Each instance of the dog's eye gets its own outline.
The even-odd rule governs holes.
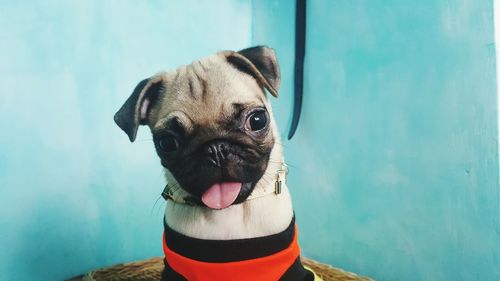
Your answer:
[[[165,152],[172,152],[176,150],[177,150],[179,144],[175,137],[171,136],[165,136],[157,141],[158,148],[162,151]]]
[[[254,131],[258,131],[264,129],[267,125],[267,114],[265,110],[257,110],[259,111],[255,111],[249,115],[246,122],[245,127],[248,130]]]

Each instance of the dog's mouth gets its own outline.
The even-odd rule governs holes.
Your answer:
[[[206,207],[213,209],[223,209],[228,207],[231,205],[240,203],[246,200],[247,197],[249,196],[253,189],[254,185],[253,183],[231,182],[219,182],[212,185],[206,190],[202,193],[201,200]]]

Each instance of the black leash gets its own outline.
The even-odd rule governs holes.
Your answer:
[[[306,28],[306,0],[296,0],[296,15],[295,38],[295,55],[294,78],[294,105],[292,121],[290,130],[288,136],[289,141],[293,137],[297,129],[301,113],[303,97],[304,64],[305,50]]]

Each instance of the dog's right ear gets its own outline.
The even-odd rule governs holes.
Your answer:
[[[114,116],[114,121],[128,136],[131,142],[135,140],[138,128],[139,125],[143,125],[147,123],[148,114],[152,104],[158,97],[160,92],[164,90],[162,75],[161,74],[142,80],[135,88],[131,95]]]

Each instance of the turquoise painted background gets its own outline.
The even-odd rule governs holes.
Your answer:
[[[308,27],[304,109],[297,136],[286,144],[287,159],[291,166],[290,183],[301,234],[301,244],[305,255],[381,280],[500,280],[500,201],[498,180],[497,131],[497,106],[495,72],[495,49],[493,23],[493,1],[462,0],[394,1],[345,1],[308,0]],[[294,9],[293,1],[256,1],[253,10],[253,42],[270,44],[276,48],[282,64],[285,84],[277,110],[282,128],[288,123],[292,96]]]
[[[149,130],[142,128],[135,143],[131,144],[125,134],[113,123],[113,116],[140,80],[161,70],[172,68],[222,49],[238,49],[251,45],[251,1],[217,1],[186,1],[0,1],[0,137],[0,280],[61,280],[97,267],[161,255],[161,244],[163,201],[160,196],[164,183],[162,169],[155,153]]]
[[[462,0],[405,1],[310,0],[308,8],[308,32],[304,112],[295,139],[284,142],[290,169],[290,180],[304,255],[381,280],[498,280],[500,272],[500,212],[495,55],[492,1]],[[142,129],[133,145],[114,124],[111,118],[139,80],[160,70],[171,68],[222,49],[237,49],[260,43],[276,47],[282,68],[283,84],[280,98],[273,103],[283,135],[288,127],[292,97],[294,1],[235,0],[215,1],[187,1],[0,1],[0,191],[0,280],[60,280],[100,266],[161,255],[160,239],[163,202],[158,198],[164,183],[148,130]]]

